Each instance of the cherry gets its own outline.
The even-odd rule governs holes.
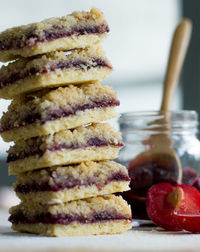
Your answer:
[[[183,229],[184,229],[192,233],[200,233],[200,215],[193,215],[177,214],[176,216],[177,220]]]
[[[200,223],[200,193],[195,187],[188,185],[177,185],[173,186],[168,183],[161,183],[154,185],[148,190],[147,195],[146,204],[147,212],[150,218],[159,226],[165,229],[175,231],[182,230],[184,229],[194,233],[200,232],[200,224],[198,227],[197,223]]]
[[[171,203],[167,201],[167,196],[172,192],[174,187],[169,183],[161,183],[154,185],[148,190],[146,198],[146,207],[149,218],[157,225],[167,230],[178,231],[183,229],[178,225],[176,218],[173,213],[174,209],[174,207]]]
[[[200,233],[200,194],[199,190],[192,186],[186,185],[181,185],[179,186],[183,189],[184,195],[184,197],[183,202],[180,208],[176,209],[174,213],[179,225],[184,229],[193,233]]]
[[[177,185],[176,188],[181,188],[183,192],[182,198],[180,198],[181,202],[182,203],[178,206],[174,205],[175,207],[175,213],[177,214],[196,215],[200,215],[200,192],[194,187],[189,185],[183,184],[179,185]]]

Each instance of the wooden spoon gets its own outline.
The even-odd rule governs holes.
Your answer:
[[[175,90],[178,84],[179,79],[181,71],[184,61],[188,47],[190,41],[192,28],[192,24],[190,20],[186,18],[179,23],[174,33],[172,42],[169,56],[167,69],[164,82],[164,88],[163,92],[162,103],[160,109],[160,111],[169,111],[171,107],[172,102]]]
[[[133,182],[133,194],[135,191],[138,196],[145,197],[146,191],[152,184],[162,181],[181,182],[182,178],[182,169],[180,161],[176,153],[173,149],[172,139],[169,133],[170,125],[170,110],[175,90],[177,86],[183,64],[191,36],[192,24],[189,19],[183,19],[177,27],[174,33],[169,56],[167,69],[165,77],[162,101],[159,114],[162,119],[154,121],[148,124],[150,126],[150,130],[155,131],[155,134],[152,134],[146,142],[146,147],[151,150],[143,152],[131,161],[128,168],[130,177],[134,177]]]

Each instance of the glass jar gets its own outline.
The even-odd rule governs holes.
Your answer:
[[[118,162],[124,165],[128,168],[129,175],[131,178],[130,191],[122,193],[122,196],[128,201],[132,208],[133,216],[140,219],[147,219],[148,217],[146,213],[145,200],[146,193],[149,187],[154,184],[160,182],[183,183],[193,185],[200,188],[200,181],[199,177],[200,171],[200,142],[197,137],[198,129],[198,114],[194,111],[175,111],[164,113],[156,111],[149,111],[145,112],[131,112],[122,114],[119,119],[119,124],[125,146],[121,151],[118,160]]]

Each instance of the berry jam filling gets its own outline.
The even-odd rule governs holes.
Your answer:
[[[19,184],[15,189],[16,192],[25,193],[33,192],[50,191],[56,192],[60,190],[66,189],[70,189],[78,186],[87,186],[96,185],[100,191],[104,186],[105,186],[111,182],[116,181],[130,181],[129,176],[121,172],[116,172],[110,176],[102,185],[96,176],[89,178],[86,179],[82,181],[71,176],[70,178],[68,175],[67,179],[58,175],[55,180],[55,173],[52,177],[50,173],[51,184],[49,180],[40,184],[36,182],[32,182],[31,184]],[[53,179],[53,184],[52,182]]]
[[[0,40],[0,50],[19,49],[25,47],[31,48],[35,46],[36,44],[55,40],[56,39],[62,38],[75,35],[77,36],[81,35],[94,34],[100,34],[107,33],[109,32],[109,28],[107,24],[102,24],[102,25],[90,27],[79,27],[81,28],[75,27],[70,30],[71,31],[64,29],[66,28],[55,25],[50,29],[52,30],[44,30],[40,33],[35,29],[33,29],[26,34],[21,37],[14,39],[10,39],[5,41],[5,39]]]
[[[176,185],[178,176],[178,169],[176,160],[169,155],[162,155],[162,160],[159,154],[154,154],[150,158],[140,157],[131,161],[128,165],[128,172],[131,179],[130,186],[131,190],[126,192],[122,193],[123,198],[131,205],[132,211],[135,217],[141,219],[148,219],[146,211],[146,194],[148,190],[151,186],[160,182],[167,182]]]
[[[18,153],[9,153],[7,158],[7,162],[15,161],[17,160],[26,158],[30,156],[37,155],[42,156],[44,152],[49,151],[58,151],[62,149],[79,149],[79,148],[83,149],[89,147],[96,147],[111,146],[122,147],[123,145],[123,143],[117,143],[106,141],[105,139],[101,139],[97,137],[94,137],[89,139],[85,145],[81,145],[77,142],[72,142],[71,145],[66,145],[65,143],[61,144],[55,144],[46,149],[42,150],[41,151],[40,147],[42,143],[38,141],[37,145],[36,143],[32,146],[31,150],[24,149],[24,150]]]
[[[58,119],[62,117],[65,117],[76,114],[77,111],[83,111],[88,109],[101,108],[116,106],[119,106],[120,104],[121,103],[117,100],[113,99],[112,100],[108,100],[102,101],[104,100],[98,101],[92,101],[92,103],[88,104],[80,105],[70,109],[71,110],[66,110],[61,108],[61,109],[56,110],[52,110],[48,111],[46,117],[41,123],[44,124],[45,122],[54,120]]]
[[[116,220],[127,220],[131,222],[132,222],[132,218],[113,212],[103,211],[99,213],[94,212],[90,215],[87,216],[87,217],[83,215],[79,215],[75,213],[67,214],[59,214],[53,215],[49,213],[42,213],[35,216],[28,217],[24,215],[22,211],[18,211],[10,216],[9,219],[10,222],[16,224],[24,223],[31,224],[37,223],[52,224],[58,224],[65,225],[69,224],[73,222],[77,222],[83,224],[95,223],[100,222],[104,222]]]
[[[21,80],[34,75],[40,74],[44,74],[48,73],[57,69],[64,69],[75,68],[82,69],[86,67],[87,67],[88,70],[92,68],[101,67],[106,67],[110,69],[112,69],[113,68],[104,61],[104,60],[97,58],[98,59],[93,58],[91,63],[79,60],[73,61],[63,61],[56,63],[52,64],[48,69],[44,66],[39,68],[33,67],[24,72],[20,72],[20,71],[13,73],[12,72],[9,76],[1,77],[0,75],[0,88],[2,88],[13,83],[14,82]]]
[[[2,122],[0,132],[2,132],[23,126],[33,123],[39,120],[41,125],[49,121],[51,121],[69,116],[74,115],[79,111],[83,111],[89,109],[101,108],[119,106],[120,102],[115,99],[113,99],[111,100],[92,101],[90,104],[78,105],[67,110],[63,108],[62,108],[55,110],[47,110],[45,118],[41,121],[41,114],[39,113],[34,113],[26,115],[23,119],[21,119],[17,126],[13,125],[13,122],[8,120],[3,124]]]

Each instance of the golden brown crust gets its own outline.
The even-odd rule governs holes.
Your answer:
[[[112,71],[112,67],[104,55],[104,53],[101,48],[94,47],[96,48],[88,48],[84,50],[74,50],[69,54],[67,55],[63,52],[53,52],[46,55],[36,57],[29,59],[20,59],[5,66],[0,69],[0,97],[6,99],[12,99],[24,93],[28,93],[46,88],[50,88],[69,85],[72,84],[80,85],[82,83],[89,83],[103,80]]]
[[[2,66],[0,70],[0,76],[1,78],[5,78],[14,73],[19,73],[17,72],[23,73],[31,69],[32,68],[38,69],[40,71],[44,69],[48,72],[49,70],[50,72],[50,66],[55,63],[67,61],[72,62],[76,60],[78,60],[90,63],[92,58],[101,58],[106,60],[104,51],[99,47],[89,47],[91,48],[73,50],[69,52],[65,52],[61,51],[52,52],[42,55],[37,56],[30,58],[21,58],[15,61],[10,63],[6,66]]]
[[[96,161],[109,160],[117,158],[119,153],[120,147],[116,146],[108,145],[110,146],[90,147],[75,149],[65,149],[54,151],[46,151],[43,156],[35,155],[26,158],[17,160],[15,161],[9,162],[9,174],[17,174],[32,170],[38,169],[43,167],[47,167],[51,166],[69,164],[75,164],[87,161]]]
[[[85,49],[73,50],[67,53],[65,52],[53,52],[43,55],[38,56],[31,58],[22,58],[10,63],[6,66],[2,66],[0,70],[0,82],[9,80],[11,76],[19,74],[22,76],[28,72],[30,74],[24,78],[26,78],[29,78],[34,75],[46,74],[52,71],[52,66],[53,66],[59,63],[67,63],[71,64],[74,62],[84,62],[92,67],[98,65],[94,61],[94,59],[100,59],[105,62],[108,66],[112,67],[111,66],[105,55],[104,51],[99,47],[91,47]],[[87,65],[80,64],[79,68],[87,69]],[[23,77],[16,82],[23,82]],[[38,71],[35,74],[31,74],[34,70]],[[11,85],[15,83],[14,81],[10,84],[7,85]]]
[[[34,104],[34,106],[39,106],[41,111],[45,109],[57,106],[56,108],[69,106],[72,107],[78,104],[89,104],[93,100],[97,100],[102,98],[108,98],[117,99],[115,91],[111,87],[103,85],[99,82],[93,82],[95,83],[90,83],[77,86],[71,85],[64,87],[57,88],[53,90],[49,89],[42,90],[37,92],[17,97],[11,103],[8,108],[8,112],[18,113],[22,110],[27,110],[27,107],[34,107],[30,104]],[[50,106],[49,104],[54,104]]]
[[[68,225],[50,224],[37,223],[35,224],[13,224],[12,227],[15,230],[20,232],[24,232],[33,233],[45,236],[61,237],[66,236],[77,236],[96,235],[117,234],[121,234],[132,228],[132,222],[128,220],[115,220],[113,221],[109,221],[101,223],[97,223],[87,224],[76,223],[76,222]],[[86,252],[87,251],[85,251],[79,250],[75,252]],[[91,250],[92,252],[95,250]],[[68,248],[67,251],[69,251]]]
[[[116,94],[111,87],[101,85],[100,83],[93,83],[77,86],[71,85],[67,87],[61,87],[54,90],[43,90],[39,92],[33,93],[29,95],[19,97],[13,100],[8,108],[8,111],[4,113],[0,121],[0,126],[1,132],[8,131],[11,129],[22,127],[33,123],[44,124],[48,119],[50,112],[62,110],[69,113],[74,110],[84,106],[91,107],[101,102],[103,106],[103,104],[110,102],[110,106],[114,107],[117,102]],[[36,121],[31,120],[29,123],[31,116],[34,119],[35,114],[38,117]],[[27,138],[32,137],[30,134]],[[27,117],[29,120],[27,123]],[[33,135],[33,136],[37,136],[37,134]],[[76,114],[79,112],[77,110]]]
[[[43,169],[20,174],[19,174],[17,178],[17,182],[13,185],[15,189],[18,185],[24,185],[28,184],[29,185],[35,182],[41,184],[47,182],[51,186],[55,185],[61,181],[66,180],[72,178],[80,182],[80,184],[84,184],[84,180],[95,178],[95,182],[100,185],[103,185],[109,177],[110,178],[114,173],[118,173],[120,172],[126,176],[128,176],[128,172],[126,167],[119,164],[113,161],[104,161],[98,162],[88,161],[75,165],[50,167]]]
[[[111,196],[101,196],[79,200],[71,201],[66,203],[50,205],[44,205],[33,202],[24,202],[10,209],[11,219],[10,219],[13,223],[12,228],[18,231],[36,233],[41,235],[56,236],[61,236],[101,234],[106,234],[123,233],[132,227],[131,208],[120,196],[109,195]],[[58,216],[66,217],[66,224],[52,224],[40,221],[41,222],[31,223],[32,219],[42,215],[53,216],[57,217]],[[31,221],[29,223],[24,223],[20,221],[16,223],[16,219],[20,212],[20,218],[24,218]],[[90,223],[90,220],[95,220],[94,223]],[[78,220],[84,220],[84,224]],[[69,220],[74,219],[74,222]],[[98,215],[100,219],[96,218]]]
[[[18,205],[13,207],[9,210],[10,214],[14,214],[18,212],[20,210],[25,216],[30,217],[43,213],[49,213],[53,215],[65,213],[66,214],[76,214],[85,216],[89,215],[94,212],[98,213],[103,211],[110,210],[114,212],[115,213],[121,213],[125,217],[131,218],[131,211],[130,207],[125,200],[123,200],[121,196],[117,196],[111,195],[109,196],[102,196],[89,198],[75,201],[71,201],[66,203],[61,204],[49,205],[36,204],[33,202],[24,202]]]
[[[34,123],[24,126],[5,131],[1,133],[1,137],[2,137],[4,141],[8,142],[13,141],[15,142],[21,139],[27,139],[32,137],[53,134],[56,132],[66,129],[72,129],[80,126],[81,125],[85,125],[102,121],[105,121],[112,118],[116,118],[118,115],[114,107],[108,107],[106,108],[101,108],[87,109],[84,111],[78,111],[76,114],[51,121],[47,121],[47,122],[42,124],[39,122]]]
[[[52,88],[70,85],[77,85],[100,81],[106,78],[110,74],[111,70],[110,68],[99,66],[101,67],[95,67],[87,69],[70,68],[68,69],[58,69],[47,74],[35,75],[28,78],[23,79],[23,81],[17,82],[10,85],[5,86],[4,88],[0,88],[0,98],[9,99],[14,99],[21,94],[28,93],[38,90],[48,88]]]
[[[117,145],[122,142],[121,134],[115,130],[107,123],[98,123],[87,126],[81,126],[73,130],[63,130],[54,134],[55,135],[49,135],[37,137],[25,140],[20,140],[15,143],[15,145],[11,146],[7,153],[12,154],[18,155],[22,152],[31,152],[36,145],[40,151],[44,152],[52,147],[52,146],[65,144],[67,146],[73,146],[74,143],[78,143],[79,146],[86,146],[89,140],[92,138],[98,137],[99,139],[104,140],[109,144]]]
[[[46,41],[45,40],[46,33],[53,33],[62,31],[66,32],[70,32],[74,30],[80,30],[85,28],[92,29],[95,27],[99,27],[103,26],[107,27],[107,24],[103,14],[100,10],[94,8],[87,12],[84,11],[80,12],[73,12],[72,14],[59,18],[52,18],[39,22],[12,28],[6,30],[0,34],[0,60],[5,62],[9,60],[14,59],[20,56],[26,56],[34,55],[51,51],[60,50],[67,50],[72,49],[77,47],[80,43],[76,43],[76,40],[80,39],[85,36],[85,33],[81,33],[71,34],[74,36],[62,36],[61,38],[53,39]],[[59,43],[51,47],[46,46],[46,44],[56,40],[64,39],[71,39],[71,37],[78,37],[77,39],[70,43],[66,40],[66,43],[59,46]],[[94,39],[85,43],[84,39],[82,42],[83,47],[91,45],[100,41],[102,36],[108,32],[106,31],[99,34],[99,38]],[[6,50],[7,47],[10,47],[10,49]],[[98,34],[94,35],[98,36]]]
[[[63,166],[51,167],[40,170],[19,174],[17,181],[14,185],[17,195],[22,201],[28,201],[39,202],[42,204],[52,204],[59,203],[96,196],[125,191],[129,190],[129,180],[127,168],[113,161],[105,161],[97,162],[87,161],[87,162],[72,166]],[[44,191],[43,188],[47,188]]]
[[[40,191],[36,192],[24,193],[17,192],[17,195],[23,202],[27,201],[31,201],[36,202],[42,204],[52,204],[52,205],[70,201],[99,196],[103,195],[114,194],[112,193],[122,192],[130,190],[129,186],[129,182],[124,180],[125,181],[114,181],[102,186],[93,184],[88,186],[77,186],[73,188],[69,189],[65,189],[54,192],[52,191]]]

